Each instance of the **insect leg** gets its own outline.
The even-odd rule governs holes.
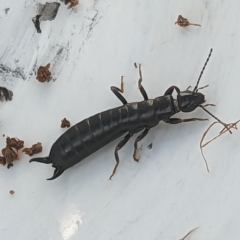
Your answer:
[[[140,78],[138,82],[138,86],[141,93],[144,99],[144,100],[148,100],[148,97],[146,92],[141,83],[143,79],[142,79],[141,64],[139,64],[139,74]]]
[[[127,102],[125,98],[120,94],[124,92],[123,84],[124,86],[123,81],[123,75],[121,78],[121,88],[115,87],[116,86],[111,86],[110,90],[111,88],[111,90],[124,105],[128,103]]]
[[[205,121],[209,119],[195,118],[184,119],[174,118],[171,118],[163,120],[165,122],[171,124],[178,124],[184,122],[199,121]]]
[[[128,133],[119,143],[116,147],[115,150],[115,158],[117,163],[116,164],[113,170],[112,174],[109,179],[110,181],[111,179],[114,175],[116,172],[117,168],[119,164],[119,159],[118,152],[128,141],[132,136],[133,135],[132,133]]]
[[[145,128],[145,129],[136,139],[134,143],[134,148],[133,159],[138,162],[140,158],[141,157],[137,158],[136,156],[137,152],[137,146],[138,148],[137,143],[143,139],[147,134],[149,132],[149,128]]]
[[[180,89],[179,88],[175,86],[172,86],[168,88],[164,95],[164,96],[169,95],[171,95],[173,93],[174,89],[175,89],[177,93],[180,93]]]

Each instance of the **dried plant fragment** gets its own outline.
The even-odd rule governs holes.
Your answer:
[[[180,15],[179,14],[177,21],[174,23],[177,24],[181,27],[186,27],[190,25],[197,26],[201,27],[201,25],[192,23],[189,23],[188,19],[184,18]]]
[[[6,161],[6,163],[9,163],[7,164],[14,162],[12,161],[18,160],[18,155],[9,147],[4,147],[6,148],[2,149],[2,153]]]
[[[0,156],[0,164],[2,164],[4,166],[6,163],[6,159],[2,156]]]
[[[186,234],[183,238],[179,239],[180,240],[184,240],[192,233],[197,229],[199,228],[197,227],[193,229]]]
[[[13,92],[4,87],[0,87],[0,101],[5,101],[3,100],[7,101],[11,101],[12,100]]]
[[[33,144],[31,148],[25,148],[21,151],[30,156],[32,156],[35,154],[37,154],[41,152],[42,152],[42,145],[39,141],[37,144]]]
[[[136,69],[137,67],[137,63],[135,61],[134,65]]]
[[[8,192],[12,195],[16,192],[12,190],[11,190]]]
[[[69,128],[70,127],[70,123],[65,117],[62,121],[61,126],[61,128],[65,128],[65,127]]]
[[[37,76],[36,79],[40,82],[44,83],[44,82],[52,80],[51,79],[51,72],[49,71],[50,65],[50,63],[49,63],[44,67],[45,66],[40,66],[37,72]]]
[[[79,2],[78,0],[65,0],[65,4],[66,6],[69,2],[70,4],[69,6],[68,9],[72,8],[80,3]]]
[[[240,120],[239,120],[234,123],[227,124],[223,124],[222,122],[217,121],[212,123],[203,134],[202,139],[201,137],[200,145],[201,153],[204,159],[207,170],[209,173],[209,168],[205,157],[203,153],[203,148],[210,143],[219,137],[226,132],[230,131],[229,132],[231,133],[230,129],[236,129],[237,131],[237,125],[240,121]],[[222,124],[224,127],[217,136],[210,140],[206,143],[203,144],[203,142],[206,136],[209,131],[216,123]]]
[[[17,151],[24,147],[24,141],[21,140],[17,138],[13,138],[7,137],[6,141],[7,147],[11,147],[16,149]]]
[[[16,160],[19,160],[20,155],[20,151],[19,150],[24,147],[24,141],[20,140],[17,138],[13,138],[7,137],[6,142],[6,147],[2,149],[2,151],[3,157],[0,156],[0,160],[3,165],[7,164],[7,167],[8,169],[13,166],[12,162]]]
[[[38,3],[38,11],[36,17],[32,18],[32,22],[33,22],[36,29],[38,33],[41,33],[40,23],[43,21],[50,21],[54,20],[58,12],[59,6],[60,8],[60,3],[54,2],[48,3],[47,1],[47,3],[43,5],[44,4]]]

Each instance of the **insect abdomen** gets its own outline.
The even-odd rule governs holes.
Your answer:
[[[127,132],[136,133],[142,130],[146,127],[156,125],[160,120],[156,115],[156,105],[153,100],[144,101],[135,103],[130,103],[123,106],[105,111],[97,114],[78,123],[63,134],[55,143],[51,151],[55,156],[60,149],[61,153],[59,157],[63,158],[63,160],[69,167],[74,165],[109,143],[120,137]],[[168,103],[165,107],[170,108]],[[62,159],[56,160],[62,162]]]

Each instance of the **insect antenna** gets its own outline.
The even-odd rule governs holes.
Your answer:
[[[210,58],[212,53],[212,49],[211,49],[207,59],[203,67],[197,82],[196,86],[194,88],[193,92],[197,92],[198,90],[198,85],[200,81],[201,78],[206,66],[207,66],[207,64]]]

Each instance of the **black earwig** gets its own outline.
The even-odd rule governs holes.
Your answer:
[[[119,159],[118,152],[128,141],[136,133],[142,131],[136,139],[134,143],[134,150],[133,157],[135,161],[139,161],[136,155],[138,146],[138,142],[142,140],[148,133],[150,129],[154,127],[161,121],[171,124],[176,124],[184,122],[199,121],[204,121],[209,119],[193,118],[186,119],[172,118],[170,117],[179,112],[192,112],[199,106],[209,113],[202,104],[205,102],[205,96],[198,92],[198,85],[204,70],[212,53],[212,48],[205,63],[195,87],[193,91],[187,90],[181,92],[178,87],[172,86],[165,92],[164,96],[160,96],[153,99],[149,99],[145,90],[142,85],[142,78],[141,65],[139,65],[139,72],[140,78],[138,82],[139,89],[144,99],[143,101],[139,102],[127,103],[126,99],[122,96],[123,90],[123,77],[121,80],[121,89],[112,85],[111,90],[124,105],[99,113],[84,120],[73,126],[58,138],[51,148],[49,157],[34,158],[29,161],[50,164],[55,168],[53,176],[47,180],[52,180],[58,177],[67,169],[73,166],[81,161],[104,146],[125,134],[116,147],[114,152],[116,161],[116,164],[109,179],[111,179],[115,173],[119,164]],[[177,93],[177,99],[173,98],[172,94],[175,89]],[[226,124],[222,123],[227,129],[228,127]],[[211,114],[215,119],[220,120]]]

